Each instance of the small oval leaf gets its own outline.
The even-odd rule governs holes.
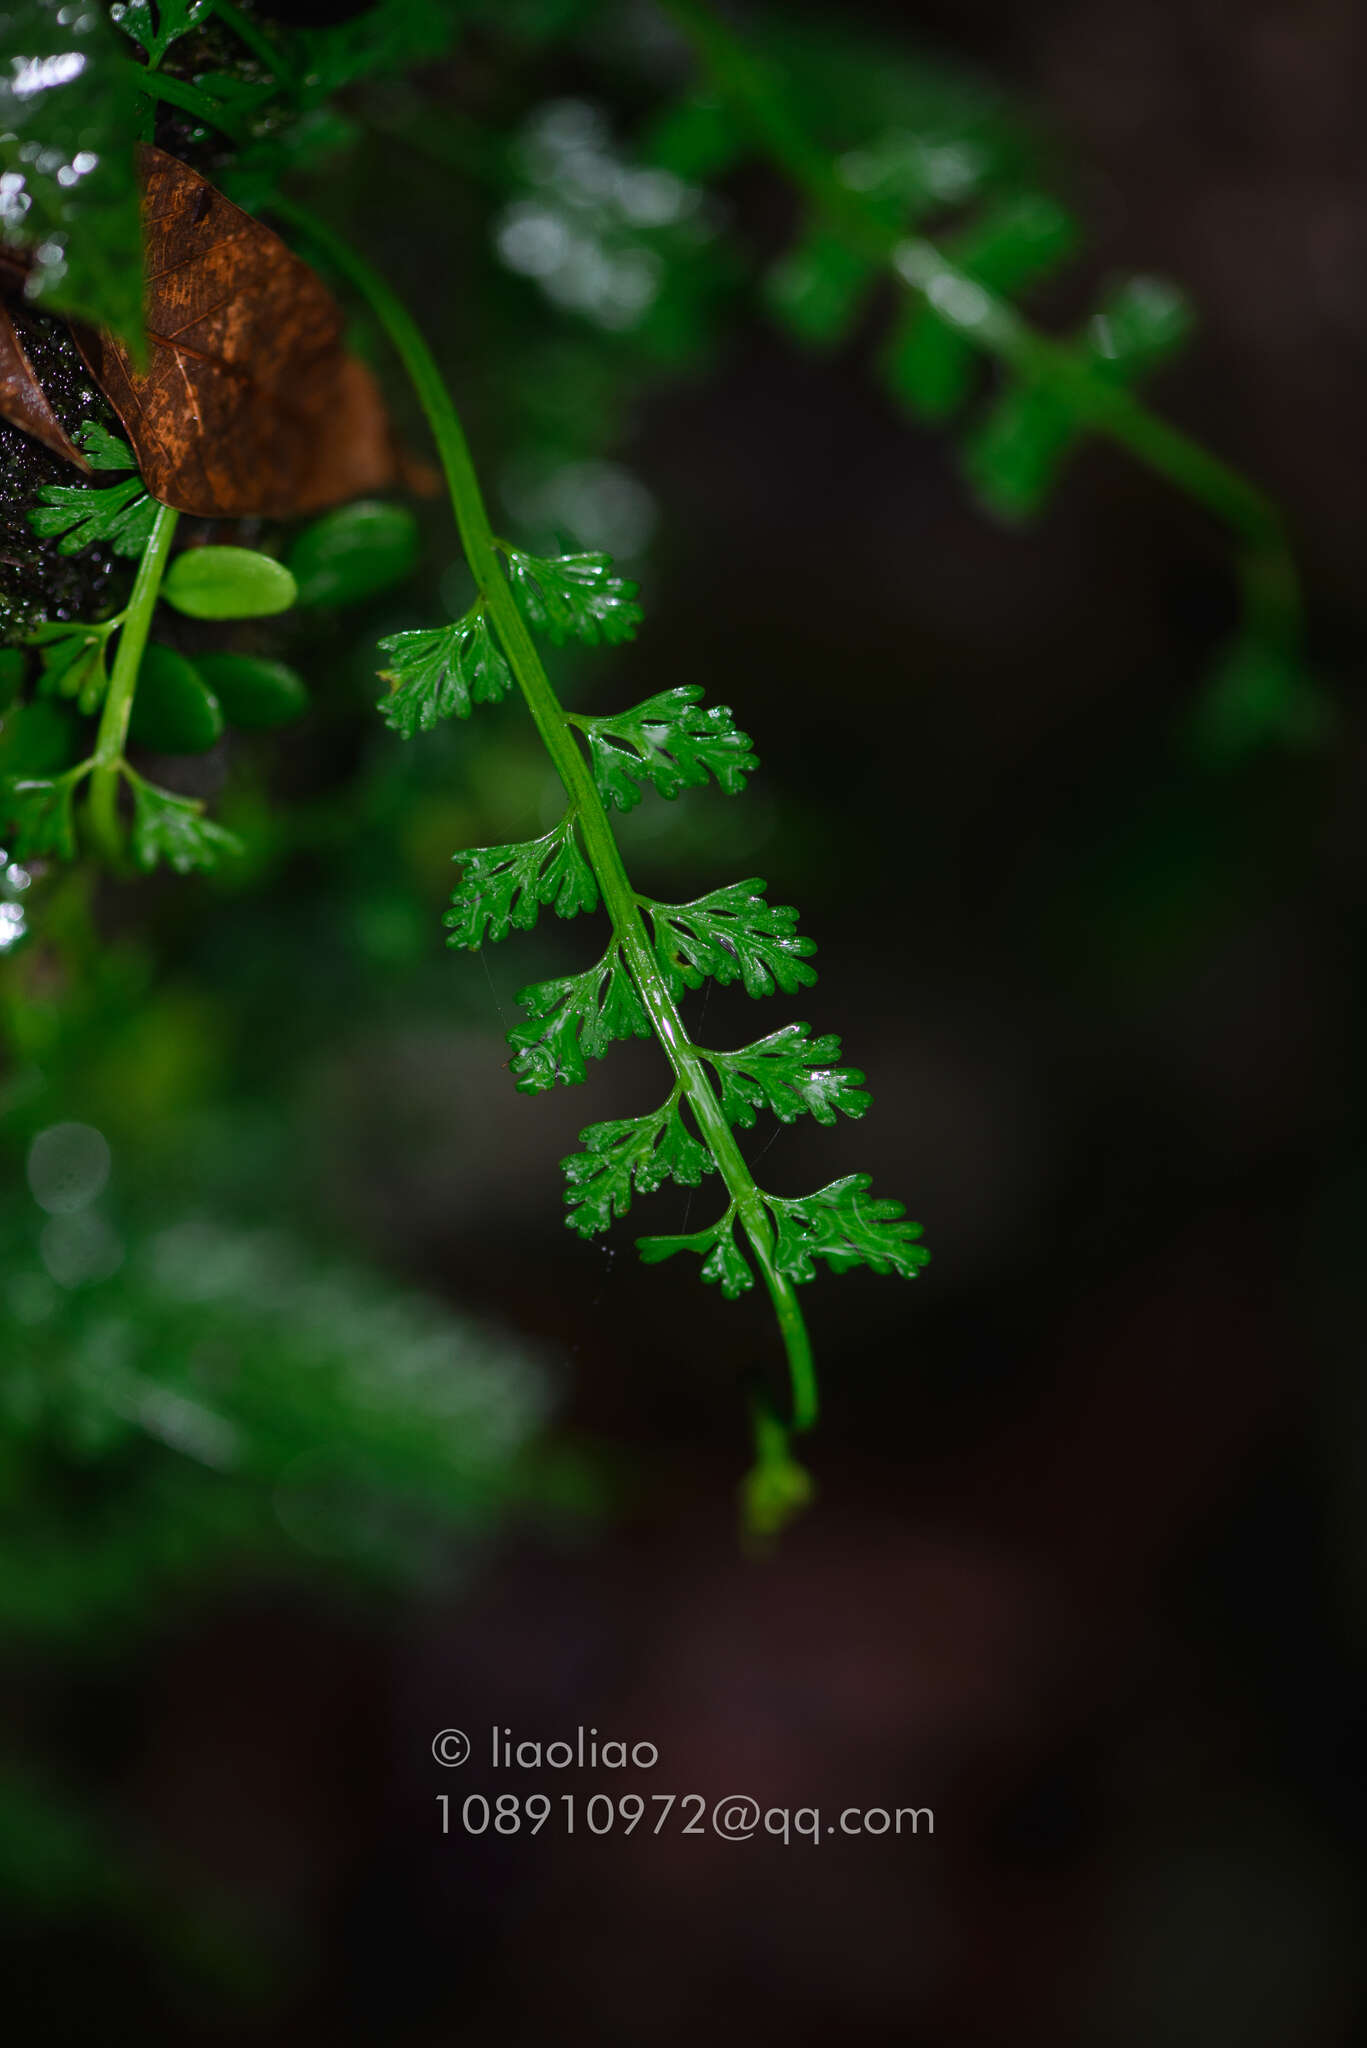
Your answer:
[[[129,737],[139,745],[164,754],[190,754],[208,751],[222,735],[225,721],[218,701],[194,664],[173,649],[150,644],[143,655],[129,728]]]
[[[298,586],[298,603],[310,606],[338,606],[361,601],[405,579],[415,567],[418,553],[418,522],[405,506],[364,499],[342,507],[311,523],[296,539],[286,559]]]
[[[282,662],[232,653],[216,653],[200,657],[197,665],[202,676],[216,696],[228,725],[244,731],[275,729],[302,715],[309,707],[309,693],[299,674]]]
[[[255,551],[231,546],[206,546],[187,550],[174,560],[163,585],[162,596],[177,609],[192,617],[211,619],[245,618],[272,614],[287,610],[296,600],[295,579],[279,561]]]

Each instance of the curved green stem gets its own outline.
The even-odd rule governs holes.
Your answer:
[[[117,813],[118,783],[139,671],[179,514],[169,506],[159,506],[125,611],[95,744],[87,814],[93,838],[106,858],[117,861],[123,848]]]
[[[1059,343],[1035,331],[1010,303],[987,292],[925,238],[906,235],[841,180],[835,165],[789,110],[765,68],[703,0],[661,0],[721,92],[736,105],[771,158],[852,246],[892,271],[902,284],[933,304],[936,315],[980,349],[1033,380],[1063,391],[1071,408],[1095,430],[1124,446],[1132,456],[1202,503],[1254,549],[1261,563],[1277,558],[1277,580],[1296,579],[1278,507],[1258,487]]]
[[[437,364],[411,316],[383,279],[323,223],[292,203],[278,202],[276,210],[307,234],[367,299],[402,360],[424,410],[439,453],[466,556],[536,727],[577,815],[586,850],[609,917],[649,1019],[731,1197],[768,1289],[785,1347],[792,1393],[792,1427],[808,1429],[818,1413],[813,1351],[793,1281],[775,1265],[773,1228],[767,1209],[660,970],[637,901],[589,767],[549,681],[529,631],[506,580],[463,428]]]

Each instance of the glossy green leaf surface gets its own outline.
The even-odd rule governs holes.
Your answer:
[[[647,784],[667,799],[674,799],[683,789],[704,786],[711,777],[727,794],[740,794],[747,775],[759,765],[748,735],[735,726],[729,706],[702,707],[702,687],[691,685],[668,690],[617,716],[579,721],[588,739],[595,782],[605,805],[626,811],[637,805]]]
[[[129,737],[135,744],[172,755],[206,752],[221,738],[225,719],[218,701],[197,666],[176,650],[152,643],[143,652],[129,726]]]
[[[154,0],[124,0],[124,4],[112,11],[119,27],[141,47],[153,66],[158,65],[171,44],[204,21],[213,9],[213,0]]]
[[[719,1080],[723,1112],[730,1122],[746,1129],[754,1124],[759,1108],[768,1108],[781,1122],[791,1122],[804,1112],[827,1125],[837,1122],[837,1111],[854,1118],[863,1115],[872,1097],[858,1085],[865,1079],[861,1071],[838,1065],[841,1040],[830,1034],[813,1039],[806,1024],[792,1022],[748,1046],[732,1052],[706,1054]]]
[[[562,919],[596,908],[599,894],[596,881],[578,843],[573,813],[568,813],[561,823],[537,840],[465,851],[455,857],[462,865],[462,878],[444,920],[451,933],[448,945],[475,949],[487,939],[500,942],[513,929],[529,930],[535,925],[541,906],[551,907]]]
[[[449,627],[408,631],[387,637],[378,644],[389,657],[389,666],[379,673],[392,687],[378,706],[390,728],[406,739],[434,728],[443,718],[469,716],[474,703],[495,703],[511,689],[511,670],[494,638],[482,606],[476,605],[464,618]]]
[[[710,1153],[687,1128],[681,1116],[677,1091],[661,1109],[647,1116],[597,1123],[579,1133],[584,1150],[561,1161],[568,1184],[564,1199],[571,1206],[566,1225],[586,1237],[608,1230],[613,1219],[628,1213],[633,1191],[652,1193],[670,1179],[686,1187],[698,1186],[703,1175],[716,1169]]]
[[[101,5],[53,0],[6,0],[0,11],[0,239],[33,253],[27,293],[45,308],[112,328],[129,342],[142,342],[142,254],[134,153],[139,131],[139,100],[126,46]]]
[[[706,1283],[718,1285],[725,1299],[734,1299],[755,1286],[755,1276],[748,1261],[737,1245],[735,1233],[735,1213],[732,1207],[716,1225],[692,1234],[654,1236],[637,1239],[637,1250],[644,1263],[655,1264],[684,1250],[702,1257],[701,1277]]]
[[[540,558],[512,549],[507,555],[509,579],[524,615],[532,626],[545,631],[556,645],[575,638],[588,644],[619,644],[632,638],[644,614],[636,601],[637,584],[613,574],[611,557],[604,553],[582,553],[553,558]]]
[[[195,618],[218,620],[268,616],[291,608],[296,598],[294,579],[280,561],[254,550],[230,546],[206,546],[188,549],[175,557],[162,585],[162,597],[176,609]]]
[[[131,450],[125,442],[96,421],[89,421],[77,435],[76,439],[92,468],[105,471],[130,470],[137,466]]]
[[[765,897],[766,883],[757,877],[712,891],[688,904],[668,905],[648,900],[644,906],[652,922],[657,957],[672,994],[677,996],[686,988],[699,989],[708,978],[724,986],[739,979],[751,997],[766,997],[777,988],[790,995],[818,978],[808,961],[816,945],[796,932],[798,913],[792,906],[769,904]]]
[[[110,486],[50,485],[42,489],[28,519],[35,533],[45,538],[59,537],[59,552],[70,556],[95,543],[105,543],[119,554],[133,560],[141,556],[148,542],[157,510],[156,502],[146,493],[138,476]]]
[[[583,973],[528,986],[517,993],[516,1001],[529,1012],[529,1021],[510,1030],[507,1040],[517,1051],[510,1065],[520,1092],[543,1093],[558,1082],[577,1083],[586,1079],[588,1057],[601,1057],[613,1041],[636,1036],[648,1036],[651,1028],[618,945],[614,943],[595,967]]]
[[[406,506],[381,501],[359,500],[324,514],[299,533],[286,556],[286,565],[295,578],[300,606],[338,606],[361,602],[407,578],[417,562],[419,538],[416,518]]]
[[[862,1263],[878,1273],[895,1273],[910,1279],[926,1264],[930,1253],[918,1243],[922,1227],[904,1219],[904,1205],[897,1201],[869,1197],[870,1175],[852,1174],[835,1181],[811,1195],[799,1198],[765,1197],[776,1226],[775,1263],[796,1282],[807,1282],[815,1277],[814,1259],[823,1258],[837,1273]]]

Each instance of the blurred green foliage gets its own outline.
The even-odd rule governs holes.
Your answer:
[[[141,240],[132,146],[137,133],[138,93],[118,32],[104,9],[93,5],[62,6],[55,0],[6,0],[0,11],[0,235],[24,249],[32,260],[29,295],[53,310],[110,327],[141,347]]]

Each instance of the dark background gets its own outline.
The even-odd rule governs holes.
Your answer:
[[[163,2040],[605,2041],[1197,2044],[1346,2042],[1360,2013],[1351,1874],[1361,1830],[1360,992],[1363,351],[1366,325],[1362,11],[1352,5],[1112,3],[861,8],[884,36],[970,60],[1024,99],[1070,159],[1093,270],[1150,269],[1179,280],[1200,310],[1200,336],[1160,386],[1164,408],[1283,503],[1307,580],[1315,661],[1339,708],[1329,745],[1213,767],[1192,757],[1182,720],[1235,616],[1226,545],[1204,516],[1116,452],[1089,446],[1032,529],[996,528],[969,501],[943,435],[907,425],[867,370],[881,315],[834,359],[805,359],[758,316],[736,329],[709,375],[656,390],[617,453],[663,508],[642,638],[609,660],[620,701],[698,679],[754,733],[780,814],[752,858],[820,942],[821,982],[796,1012],[844,1035],[876,1098],[858,1130],[783,1130],[765,1161],[781,1190],[862,1168],[924,1223],[934,1259],[912,1290],[856,1273],[808,1290],[826,1409],[811,1455],[820,1500],[763,1562],[738,1555],[733,1490],[746,1455],[738,1382],[773,1343],[761,1310],[719,1303],[682,1264],[649,1271],[559,1229],[552,1165],[590,1118],[620,1111],[632,1052],[573,1099],[523,1100],[505,1088],[479,965],[458,958],[464,1036],[395,1017],[333,1072],[339,1207],[371,1251],[569,1357],[561,1431],[619,1474],[618,1507],[574,1537],[513,1525],[480,1556],[458,1595],[376,1606],[244,1583],[175,1615],[77,1704],[131,1841],[233,1901],[269,1963],[221,2000],[97,1919],[32,1938],[10,1980],[49,2040],[88,2040],[94,2015]],[[797,1806],[933,1806],[934,1839],[728,1844],[707,1836],[440,1839],[436,1796],[532,1787],[431,1762],[433,1732],[499,1724],[551,1741],[583,1723],[660,1749],[648,1788]],[[781,248],[793,202],[754,168],[731,186],[741,240]],[[446,317],[459,396],[459,296],[431,281],[424,317]],[[502,1006],[533,969],[494,955],[490,974]],[[444,1178],[419,1169],[446,1144],[461,1162]]]

